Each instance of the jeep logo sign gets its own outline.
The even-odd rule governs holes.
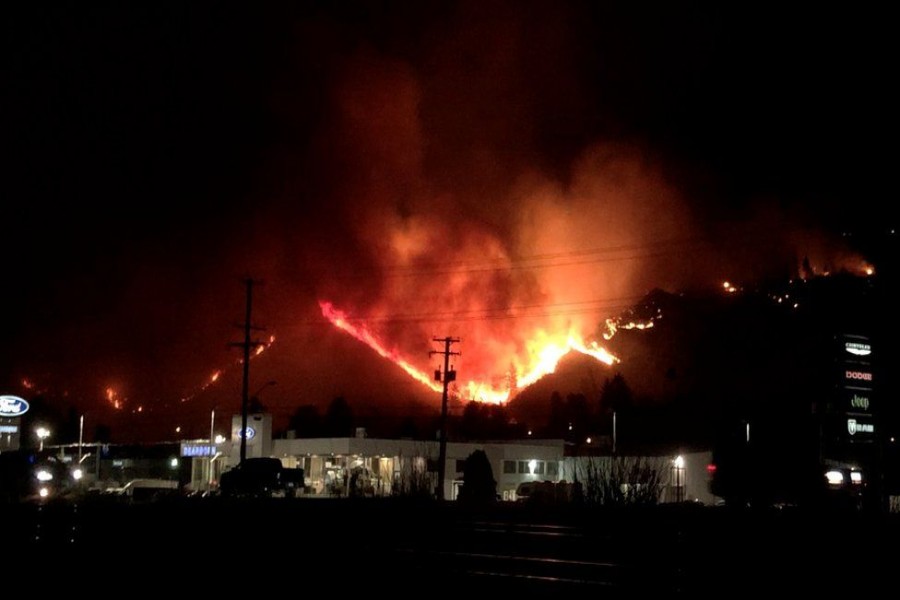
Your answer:
[[[869,408],[870,404],[869,398],[865,396],[858,394],[854,394],[850,401],[851,408],[865,410],[866,412]]]
[[[29,403],[21,397],[9,395],[2,395],[0,398],[0,417],[12,418],[13,417],[19,417],[25,414],[29,409]]]

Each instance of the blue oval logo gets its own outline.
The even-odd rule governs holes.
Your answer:
[[[249,440],[255,437],[256,433],[255,429],[249,425],[244,431],[238,430],[238,438],[245,438]]]
[[[29,403],[21,397],[9,395],[2,395],[0,398],[0,417],[19,417],[26,413],[30,407]]]

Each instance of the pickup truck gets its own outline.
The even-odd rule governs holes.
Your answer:
[[[222,495],[236,497],[269,497],[278,496],[293,497],[304,487],[304,470],[300,468],[285,468],[278,458],[251,458],[223,473],[220,478],[220,491]]]

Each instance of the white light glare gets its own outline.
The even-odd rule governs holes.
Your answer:
[[[172,458],[170,461],[170,467],[173,468],[177,468],[179,463],[178,459],[176,458]]]
[[[537,462],[535,459],[531,459],[528,463],[529,470],[532,475],[535,473]]]
[[[82,479],[83,477],[83,471],[81,468],[77,468],[73,470],[72,474],[73,478],[77,481]]]
[[[680,455],[675,458],[673,462],[675,467],[680,469],[685,467],[684,466],[685,464],[683,456]]]
[[[857,471],[854,471],[850,473],[850,476],[851,480],[854,484],[858,484],[862,482],[862,473]]]
[[[36,472],[36,477],[39,481],[43,482],[50,481],[54,478],[50,471],[43,469]]]
[[[839,471],[835,470],[831,470],[827,472],[826,471],[825,476],[829,485],[841,485],[844,480],[844,475]]]
[[[49,496],[49,489],[45,487],[41,487],[39,491],[39,495],[41,498],[45,498]]]

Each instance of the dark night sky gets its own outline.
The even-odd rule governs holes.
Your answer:
[[[347,358],[318,317],[315,300],[326,297],[365,315],[427,315],[420,330],[384,332],[410,355],[428,351],[407,340],[445,331],[437,310],[469,311],[462,294],[484,299],[478,308],[585,301],[634,298],[649,289],[714,284],[730,274],[765,277],[809,253],[831,262],[852,254],[839,232],[888,228],[897,99],[891,80],[896,41],[888,14],[852,5],[799,9],[773,4],[552,2],[371,2],[301,2],[293,6],[202,3],[30,5],[4,9],[1,102],[5,282],[2,363],[3,390],[20,394],[23,376],[92,408],[112,385],[134,405],[165,405],[193,392],[214,369],[232,364],[242,309],[241,276],[264,278],[255,317],[279,339],[257,378],[284,382],[266,394],[287,406],[355,389],[337,364]],[[564,274],[521,275],[518,259],[610,247],[632,247],[626,274],[597,273],[609,285],[569,296],[553,291]],[[452,280],[487,256],[513,266],[514,276],[437,287],[448,260]],[[197,406],[235,405],[237,382],[231,379]],[[430,281],[392,275],[395,268],[424,270]],[[501,340],[505,320],[488,333]],[[480,339],[463,325],[459,335]]]

